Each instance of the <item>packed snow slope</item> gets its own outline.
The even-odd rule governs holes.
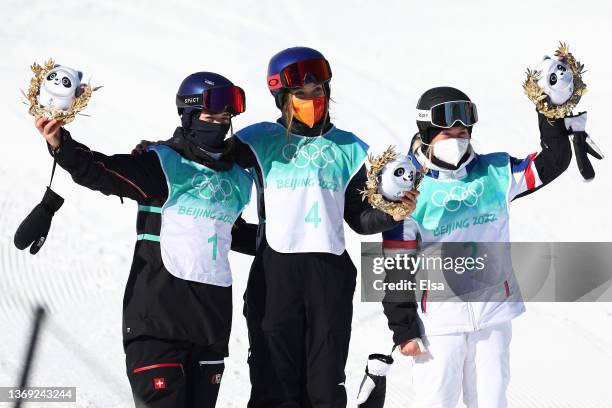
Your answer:
[[[2,129],[0,152],[0,386],[15,385],[26,346],[32,304],[45,302],[51,314],[44,331],[31,383],[39,386],[78,386],[78,407],[127,407],[131,402],[121,343],[121,303],[135,239],[135,205],[74,185],[66,173],[58,170],[53,188],[67,200],[55,217],[48,241],[36,257],[15,249],[11,239],[20,221],[42,197],[52,162],[19,93],[29,85],[31,63],[53,57],[60,63],[83,70],[93,85],[105,85],[94,96],[85,115],[68,126],[74,138],[103,153],[129,152],[140,139],[168,139],[178,122],[173,97],[182,78],[193,71],[208,70],[223,73],[246,90],[248,111],[235,120],[235,128],[279,116],[264,82],[268,58],[288,46],[307,45],[321,50],[332,64],[333,123],[362,137],[376,153],[393,144],[405,149],[415,129],[413,112],[419,95],[431,86],[450,85],[463,89],[478,104],[480,121],[474,129],[474,144],[479,152],[506,151],[522,157],[540,148],[536,112],[521,90],[526,67],[534,67],[545,53],[551,54],[562,39],[589,70],[584,76],[590,90],[578,108],[589,112],[588,130],[604,152],[612,154],[609,129],[612,61],[608,47],[612,32],[612,3],[603,1],[418,1],[205,1],[33,1],[0,0],[0,106]],[[528,312],[515,322],[512,349],[512,380],[509,392],[511,407],[561,407],[602,408],[612,406],[612,306],[608,304],[542,304],[528,304]],[[518,241],[608,241],[612,223],[609,213],[612,158],[595,163],[598,177],[588,184],[582,181],[574,163],[557,181],[535,194],[512,203],[512,239]],[[244,407],[250,391],[246,361],[248,339],[240,309],[251,258],[232,253],[235,297],[231,350],[219,399],[219,407]],[[391,340],[380,305],[361,303],[356,293],[354,328],[347,370],[347,387],[352,406],[368,353],[389,351]],[[389,378],[387,407],[410,407],[412,396],[410,359],[399,357]],[[349,232],[347,247],[358,264],[360,242],[364,238]],[[256,220],[253,204],[246,213],[248,220]]]

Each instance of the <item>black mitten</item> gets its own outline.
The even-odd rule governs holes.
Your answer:
[[[369,356],[365,374],[360,386],[357,398],[357,403],[359,408],[383,408],[386,394],[386,376],[393,362],[393,358],[389,355],[379,354],[373,354]]]
[[[47,187],[45,194],[42,200],[21,223],[16,232],[14,238],[14,243],[17,248],[22,250],[31,245],[30,249],[30,253],[34,255],[38,252],[44,243],[48,234],[50,227],[52,218],[55,212],[62,206],[64,199]]]
[[[563,119],[567,130],[571,132],[576,160],[580,173],[585,180],[592,180],[595,176],[595,172],[588,156],[589,154],[599,160],[601,160],[604,156],[599,148],[586,132],[585,130],[587,115],[586,111],[574,116],[569,116]]]

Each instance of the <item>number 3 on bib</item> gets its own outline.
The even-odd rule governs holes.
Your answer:
[[[315,201],[306,215],[305,220],[306,223],[312,222],[313,223],[315,228],[318,228],[319,223],[321,222],[321,218],[319,217],[318,210],[318,201]]]

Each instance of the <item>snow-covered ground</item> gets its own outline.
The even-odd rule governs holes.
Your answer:
[[[76,186],[59,170],[53,188],[67,200],[54,219],[48,242],[36,257],[17,250],[11,240],[17,225],[42,196],[52,163],[18,92],[28,86],[30,64],[53,56],[58,62],[82,69],[95,85],[106,86],[95,94],[85,116],[68,125],[75,138],[104,153],[128,152],[138,140],[167,138],[178,123],[173,98],[182,77],[194,71],[209,70],[223,73],[247,90],[248,111],[234,123],[238,127],[278,116],[264,83],[268,57],[287,46],[306,45],[322,50],[332,64],[333,119],[338,126],[356,132],[378,152],[392,144],[405,147],[414,132],[413,109],[421,92],[435,85],[453,85],[465,90],[478,105],[480,120],[473,134],[478,151],[508,151],[520,157],[538,149],[537,119],[532,104],[523,96],[521,86],[526,66],[534,66],[545,53],[551,53],[559,40],[567,41],[578,58],[587,65],[586,81],[590,88],[579,109],[589,110],[588,130],[605,152],[612,152],[607,126],[609,97],[612,93],[608,39],[612,38],[612,3],[599,1],[454,1],[418,2],[233,0],[229,1],[33,1],[0,0],[0,34],[0,106],[2,129],[0,148],[0,386],[15,385],[29,330],[30,309],[35,302],[46,302],[51,313],[40,347],[32,384],[78,387],[78,407],[127,407],[131,402],[121,343],[121,302],[134,242],[135,205]],[[516,321],[512,349],[511,407],[612,407],[612,305],[603,303],[577,304],[538,304],[528,304],[528,312]],[[512,205],[512,239],[518,241],[608,241],[612,223],[609,213],[612,160],[595,163],[598,176],[592,183],[583,183],[574,164],[553,185]],[[244,407],[249,393],[246,328],[240,312],[250,259],[242,255],[230,255],[235,277],[235,309],[231,348],[219,402],[220,407]],[[368,353],[390,349],[390,336],[380,305],[360,303],[356,293],[353,337],[347,369],[349,395],[354,398]],[[413,394],[409,359],[399,358],[389,378],[387,407],[410,407]],[[360,236],[348,233],[349,250],[358,264]],[[246,217],[256,220],[253,206]]]

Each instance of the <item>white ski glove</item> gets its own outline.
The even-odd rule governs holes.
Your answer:
[[[599,160],[603,159],[604,155],[600,149],[585,131],[587,118],[587,112],[582,112],[577,115],[564,118],[564,121],[566,129],[571,132],[570,137],[572,141],[577,164],[580,172],[585,180],[590,180],[595,177],[595,173],[588,157],[588,153]]]
[[[359,389],[357,400],[358,408],[383,408],[386,394],[386,376],[390,369],[394,359],[389,355],[379,354],[373,354],[369,356],[365,374]]]

